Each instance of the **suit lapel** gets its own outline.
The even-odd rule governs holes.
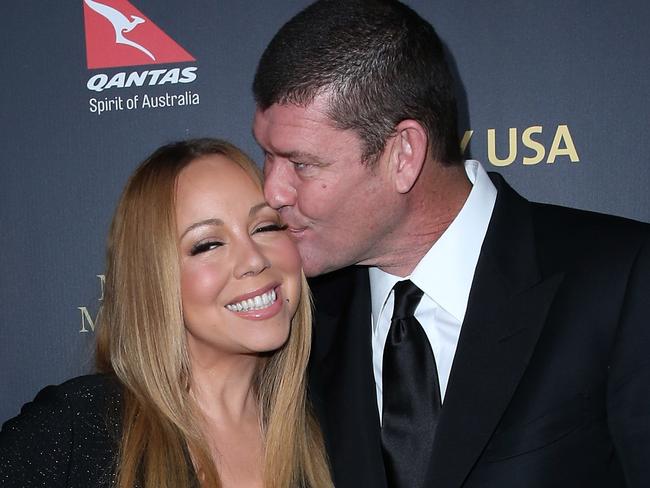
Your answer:
[[[448,487],[461,486],[495,430],[522,376],[534,349],[552,301],[562,280],[562,275],[542,277],[538,266],[529,204],[515,193],[499,176],[491,175],[498,191],[496,204],[481,252],[471,289],[468,307],[456,352],[434,445],[427,486]]]
[[[314,291],[316,312],[314,328],[314,344],[310,364],[310,394],[318,415],[326,440],[337,488],[355,488],[359,486],[369,486],[381,488],[386,486],[381,449],[379,419],[376,401],[376,393],[372,367],[370,291],[367,269],[359,267],[351,267],[314,279],[310,283]]]

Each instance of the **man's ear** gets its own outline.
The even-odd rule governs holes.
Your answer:
[[[395,132],[392,136],[391,153],[389,156],[391,176],[396,190],[400,193],[406,193],[410,191],[417,180],[423,168],[428,152],[428,137],[427,132],[419,122],[411,119],[407,119],[400,122],[395,128]]]

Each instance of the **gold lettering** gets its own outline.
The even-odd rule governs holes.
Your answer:
[[[487,134],[487,140],[488,156],[489,162],[495,166],[508,166],[514,161],[517,155],[517,128],[509,128],[509,150],[507,158],[501,159],[496,156],[495,129],[488,129]]]
[[[532,165],[537,164],[542,161],[545,155],[545,149],[542,144],[532,139],[532,134],[542,133],[542,126],[532,126],[524,130],[522,134],[522,141],[523,145],[535,151],[535,156],[531,157],[523,156],[523,165]]]
[[[460,145],[461,155],[465,154],[466,150],[474,131],[472,130],[466,130],[461,140]]]
[[[86,333],[90,331],[85,327],[87,323],[92,333],[95,329],[95,325],[98,314],[93,318],[88,311],[87,307],[83,306],[81,307],[77,307],[81,314],[81,328],[80,333]]]
[[[98,279],[99,277],[100,282],[100,286],[101,294],[99,299],[97,300],[102,301],[103,301],[104,297],[105,287],[105,275],[101,274],[103,275],[96,275]]]
[[[569,156],[571,162],[579,162],[578,155],[567,125],[558,125],[549,153],[547,163],[551,164],[554,163],[557,156]],[[560,144],[564,141],[564,148],[560,148]]]
[[[94,332],[96,323],[98,319],[100,311],[99,310],[93,319],[93,317],[88,310],[87,306],[81,306],[76,308],[80,311],[81,317],[81,328],[80,333]],[[104,298],[105,294],[105,275],[101,274],[95,276],[99,278],[100,286],[100,296],[98,301],[102,302]],[[101,311],[101,305],[100,308]]]

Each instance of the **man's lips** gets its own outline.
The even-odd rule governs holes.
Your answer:
[[[296,227],[289,225],[287,230],[288,230],[291,235],[295,236],[299,236],[303,234],[307,228],[308,227]]]

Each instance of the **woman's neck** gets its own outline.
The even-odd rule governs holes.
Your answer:
[[[192,375],[191,390],[192,394],[204,417],[210,422],[233,423],[249,422],[252,416],[258,417],[258,407],[254,392],[253,381],[258,370],[261,359],[253,355],[233,355],[218,358],[208,361],[197,359],[191,360]]]
[[[191,361],[192,371],[191,392],[198,406],[203,422],[202,429],[209,449],[224,488],[237,487],[262,487],[264,456],[263,439],[259,407],[254,390],[253,383],[262,359],[256,356],[241,355],[223,358],[208,363],[195,360]]]

